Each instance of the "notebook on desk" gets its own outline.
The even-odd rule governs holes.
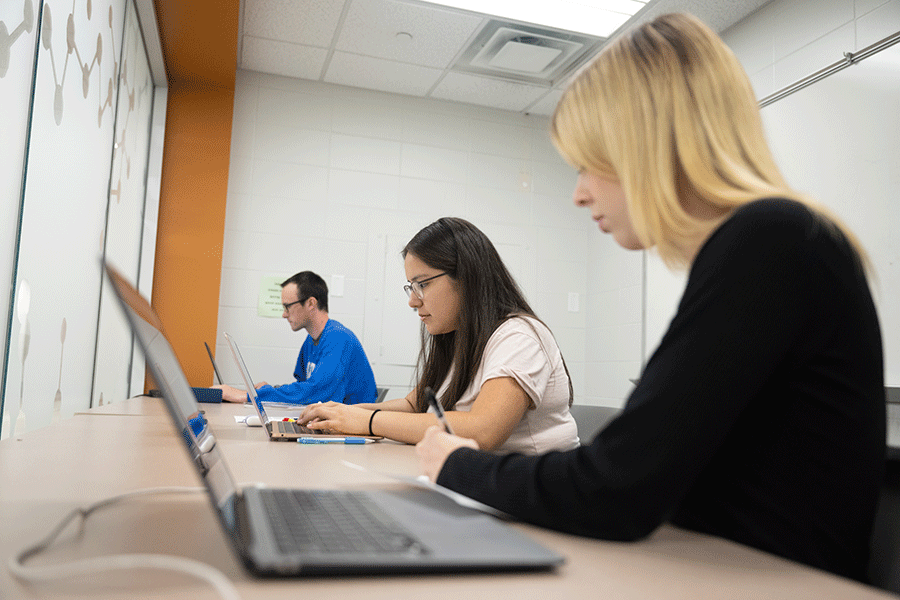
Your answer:
[[[268,576],[341,575],[495,571],[546,570],[561,564],[564,558],[495,518],[461,505],[434,491],[412,487],[395,490],[309,490],[250,487],[238,488],[212,431],[202,415],[181,367],[163,332],[162,323],[147,301],[110,266],[104,266],[159,388],[177,434],[173,439],[182,440],[192,463],[203,482],[213,508],[233,550],[251,573]],[[298,476],[303,477],[303,460],[297,460]]]
[[[231,335],[225,332],[224,336],[229,345],[235,362],[247,389],[251,404],[255,407],[261,423],[269,439],[277,441],[282,440],[296,440],[302,437],[323,437],[346,438],[346,434],[330,434],[308,428],[292,421],[273,420],[268,417],[237,343]],[[383,438],[376,436],[352,436],[358,438],[378,440]]]

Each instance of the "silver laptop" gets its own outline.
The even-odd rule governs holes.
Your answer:
[[[316,437],[347,438],[346,434],[331,434],[305,427],[295,422],[275,419],[274,421],[268,417],[237,343],[231,335],[225,332],[224,336],[228,343],[237,366],[248,392],[251,404],[256,408],[261,424],[270,440],[296,440],[300,438]],[[353,438],[358,438],[378,440],[383,438],[376,436],[366,436],[354,435]]]
[[[216,383],[220,385],[224,383],[217,365],[208,343],[204,342],[205,349],[211,362],[216,378]]]
[[[248,570],[257,575],[280,576],[385,574],[475,571],[549,570],[563,563],[563,557],[528,538],[522,533],[489,515],[458,504],[436,491],[413,487],[390,490],[299,490],[250,487],[238,489],[214,435],[201,412],[182,369],[164,333],[160,320],[147,301],[109,265],[104,266],[162,395],[176,431],[207,490],[211,503],[234,551]]]

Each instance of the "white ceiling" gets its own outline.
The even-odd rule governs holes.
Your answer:
[[[239,27],[238,68],[349,86],[481,105],[517,112],[550,115],[559,97],[566,78],[542,84],[532,84],[483,76],[451,69],[457,60],[491,22],[491,18],[481,14],[444,8],[415,0],[243,0]],[[763,6],[768,0],[649,0],[646,7],[625,24],[620,31],[668,12],[689,12],[700,18],[719,33]],[[604,41],[599,39],[593,55]]]

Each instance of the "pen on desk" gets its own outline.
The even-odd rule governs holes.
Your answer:
[[[430,387],[426,387],[425,392],[426,398],[427,400],[435,411],[438,419],[447,433],[454,435],[454,432],[446,418],[443,408],[438,401],[434,392]]]
[[[372,442],[373,440],[367,438],[357,437],[338,437],[334,438],[316,437],[299,437],[296,442],[303,444],[364,444]]]

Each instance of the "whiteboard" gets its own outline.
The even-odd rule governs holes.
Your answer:
[[[876,272],[872,287],[881,323],[885,354],[885,385],[900,386],[900,235],[897,230],[900,225],[900,45],[895,45],[764,108],[762,113],[767,135],[777,161],[790,185],[832,209],[859,237],[870,256]]]

